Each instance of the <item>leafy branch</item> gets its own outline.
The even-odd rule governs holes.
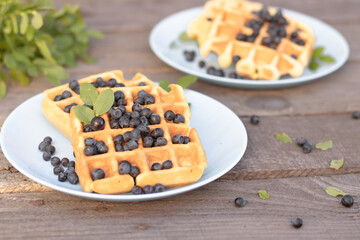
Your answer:
[[[314,49],[309,66],[309,69],[313,71],[316,71],[320,66],[319,62],[328,63],[326,64],[335,63],[335,59],[332,56],[323,54],[324,48],[325,47],[318,47]]]

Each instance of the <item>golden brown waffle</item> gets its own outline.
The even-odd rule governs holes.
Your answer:
[[[254,29],[249,24],[252,19],[256,20],[260,20],[258,13],[265,7],[260,3],[252,2],[241,0],[213,0],[206,2],[203,12],[189,24],[187,33],[189,37],[197,39],[202,57],[206,57],[211,51],[218,55],[218,61],[221,67],[225,68],[233,64],[233,57],[238,55],[241,59],[235,63],[236,72],[251,79],[270,80],[277,80],[283,75],[289,75],[293,77],[297,77],[301,75],[308,64],[311,57],[315,41],[315,37],[310,26],[291,18],[284,16],[288,23],[285,27],[286,33],[286,37],[281,37],[281,43],[272,45],[275,49],[269,47],[262,42],[264,37],[269,37],[270,35],[267,31],[269,27],[269,22],[265,21],[254,38],[249,41],[237,40],[237,35],[241,33],[250,36],[254,34]],[[298,34],[295,40],[302,40],[304,44],[300,45],[292,41],[291,35],[294,31]],[[268,13],[272,16],[276,15],[278,9],[272,8],[268,8]]]
[[[79,95],[69,88],[69,84],[66,84],[50,89],[44,91],[44,97],[42,105],[44,115],[46,116],[48,120],[54,124],[64,135],[71,139],[72,130],[70,128],[70,114],[65,112],[64,113],[64,108],[69,105],[73,103],[80,105],[84,104]],[[96,79],[100,77],[107,81],[113,77],[118,83],[122,83],[127,87],[135,87],[142,83],[151,86],[156,86],[156,84],[150,80],[145,76],[139,73],[134,76],[131,80],[126,80],[123,76],[122,71],[116,70],[112,71],[106,72],[100,74],[94,75],[81,79],[78,81],[80,85],[83,83],[90,83],[95,82]],[[58,101],[54,101],[55,95],[61,95],[65,90],[70,91],[72,95],[72,97]],[[107,89],[108,87],[103,88],[98,89]]]
[[[124,94],[127,101],[126,109],[131,113],[134,100],[140,90],[144,90],[155,97],[155,103],[143,106],[151,109],[152,112],[157,114],[161,117],[160,124],[154,125],[148,125],[150,129],[160,128],[164,130],[164,137],[167,141],[167,145],[158,147],[144,148],[142,137],[138,141],[138,148],[132,151],[116,152],[113,138],[117,135],[133,130],[133,128],[115,129],[110,128],[110,118],[106,113],[101,116],[105,121],[105,126],[103,130],[90,132],[83,132],[84,124],[78,120],[72,110],[70,115],[73,146],[76,157],[76,169],[83,191],[88,192],[94,192],[106,194],[115,194],[129,192],[135,184],[141,187],[148,185],[162,184],[166,187],[173,187],[185,185],[195,182],[200,178],[207,165],[205,153],[196,130],[191,128],[189,124],[191,113],[182,88],[177,85],[169,85],[172,90],[168,93],[159,87],[151,85],[139,87],[113,88],[113,91],[121,90]],[[84,151],[86,138],[92,138],[98,141],[103,141],[108,148],[108,153],[91,156],[85,156]],[[120,175],[118,169],[119,163],[125,160],[129,161],[131,165],[136,166],[140,169],[140,173],[135,180],[129,175]],[[164,114],[167,110],[171,110],[175,113],[184,115],[185,123],[176,124],[172,122],[167,122],[164,118]],[[161,163],[167,160],[171,160],[173,164],[173,168],[157,171],[152,171],[151,167],[153,163]],[[172,137],[176,134],[180,134],[184,136],[188,136],[191,141],[187,144],[172,144]],[[91,174],[93,170],[100,168],[105,172],[105,178],[93,181]],[[100,92],[104,89],[99,89]]]

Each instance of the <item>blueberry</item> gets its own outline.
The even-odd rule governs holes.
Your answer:
[[[44,141],[40,143],[38,147],[39,150],[43,152],[44,152],[46,148],[50,143],[48,141]]]
[[[50,145],[48,145],[45,147],[45,151],[50,154],[53,155],[54,154],[56,150],[54,146]]]
[[[96,146],[98,154],[103,154],[108,152],[108,148],[103,141],[98,141],[96,144]]]
[[[122,144],[124,140],[123,136],[120,134],[116,136],[115,136],[113,140],[114,142],[114,144]]]
[[[72,107],[77,106],[77,104],[75,103],[73,103],[64,107],[64,112],[69,113],[70,113]]]
[[[127,105],[127,101],[124,99],[120,99],[117,101],[117,105],[120,106],[126,106]]]
[[[124,116],[122,116],[121,118],[120,116],[119,123],[120,127],[123,128],[129,128],[130,126],[130,119],[128,117]]]
[[[116,119],[112,119],[110,122],[110,128],[113,129],[119,129],[120,128],[119,123],[120,122]]]
[[[305,153],[310,153],[312,150],[312,145],[308,143],[305,143],[302,147],[302,151]]]
[[[131,131],[132,139],[135,140],[139,140],[141,137],[141,131],[139,129],[135,129]]]
[[[69,88],[74,91],[79,87],[79,84],[77,80],[73,80],[69,82]]]
[[[83,129],[83,132],[91,132],[92,130],[91,126],[88,124],[86,124]]]
[[[97,154],[97,148],[94,146],[86,146],[84,149],[84,154],[87,156],[92,156]]]
[[[112,78],[108,80],[108,86],[111,88],[115,87],[116,83],[117,83],[116,79]]]
[[[51,143],[52,142],[52,138],[48,136],[43,139],[44,142],[48,142]]]
[[[237,79],[238,78],[238,74],[235,72],[233,72],[229,74],[229,78],[232,78]]]
[[[80,93],[80,87],[77,87],[74,91],[75,93],[79,95]]]
[[[43,158],[45,161],[49,161],[51,158],[51,154],[47,152],[44,152],[43,154]]]
[[[117,87],[125,87],[125,84],[121,83],[118,83],[114,86]]]
[[[180,123],[185,123],[185,118],[180,114],[176,114],[173,122],[177,124]]]
[[[130,176],[133,176],[131,177],[136,178],[140,173],[140,171],[138,167],[136,166],[131,166],[130,170],[130,174],[129,172]]]
[[[59,158],[57,157],[52,157],[50,163],[51,161],[51,165],[54,166],[56,166],[60,165],[60,161],[61,162]]]
[[[149,136],[145,137],[143,139],[143,147],[145,148],[149,148],[153,146],[153,142],[154,142],[153,138]]]
[[[152,186],[151,185],[147,185],[143,187],[143,190],[145,194],[149,194],[154,192],[154,190]]]
[[[56,166],[53,168],[53,172],[56,176],[57,175],[61,172],[64,172],[64,168],[61,166]]]
[[[155,128],[151,133],[151,135],[150,133],[151,137],[155,138],[162,137],[164,136],[164,132],[163,129],[159,128]]]
[[[63,99],[63,96],[61,95],[56,95],[54,99],[54,101],[59,101]]]
[[[90,83],[96,88],[100,87],[99,86],[99,84],[95,82]]]
[[[140,116],[143,116],[147,118],[151,118],[150,117],[152,113],[150,109],[148,108],[143,108],[140,113]]]
[[[72,97],[72,95],[70,91],[65,90],[64,92],[63,90],[62,96],[64,99]]]
[[[244,207],[247,203],[248,202],[244,199],[240,197],[239,197],[235,199],[234,202],[235,206],[238,207]]]
[[[236,35],[236,40],[241,41],[247,41],[248,36],[246,34],[240,33]]]
[[[184,137],[179,134],[177,134],[173,136],[172,141],[173,144],[183,144],[184,142]]]
[[[292,32],[290,36],[292,38],[298,38],[299,35],[298,32],[294,31],[296,32]]]
[[[129,174],[131,170],[131,164],[129,162],[125,160],[125,161],[120,162],[118,169],[119,173],[123,175],[125,174]]]
[[[154,147],[165,146],[167,144],[167,140],[163,137],[159,137],[159,139],[158,137],[154,143]]]
[[[200,68],[204,68],[206,65],[205,61],[201,60],[200,60],[198,64],[198,65]]]
[[[140,98],[142,98],[146,96],[147,94],[145,90],[141,90],[137,93],[137,97]]]
[[[145,82],[141,82],[137,85],[140,86],[146,86],[146,83]]]
[[[117,109],[121,110],[123,114],[126,112],[126,107],[122,106],[119,106]]]
[[[111,115],[112,119],[119,119],[122,115],[123,114],[121,110],[119,109],[113,109],[115,110],[111,111]]]
[[[140,124],[149,125],[150,123],[148,119],[149,118],[144,117],[146,116],[142,116],[138,119],[140,120]]]
[[[173,121],[175,117],[175,113],[171,110],[169,110],[165,112],[164,117],[166,121]]]
[[[184,138],[184,144],[188,144],[190,142],[190,138],[186,136],[182,138]]]
[[[73,167],[75,168],[75,161],[70,161],[68,165],[68,168]]]
[[[136,104],[144,105],[144,98],[136,98],[134,101],[135,105]]]
[[[93,110],[93,106],[87,105],[88,104],[83,104],[83,106],[90,108],[92,110]]]
[[[74,172],[70,173],[68,173],[67,178],[67,179],[70,183],[74,185],[78,183],[79,181],[78,175]]]
[[[67,158],[62,158],[61,161],[61,165],[65,167],[69,164],[69,159]]]
[[[273,43],[277,45],[278,44],[281,42],[281,37],[277,36],[274,36],[272,40]]]
[[[91,121],[91,126],[92,130],[96,131],[104,129],[105,125],[105,122],[103,118],[98,116],[96,117],[94,117]]]
[[[131,117],[131,112],[124,112],[123,115],[124,116],[130,119]]]
[[[290,56],[295,59],[297,59],[297,56],[295,54],[291,54]]]
[[[131,192],[135,195],[143,194],[144,193],[141,187],[134,185],[131,191]]]
[[[213,19],[211,18],[207,18],[207,21],[211,22]]]
[[[360,112],[358,111],[356,111],[352,113],[352,118],[355,119],[360,119]]]
[[[98,169],[93,170],[91,174],[91,176],[94,181],[97,180],[105,178],[105,172],[101,169],[98,168]]]
[[[101,77],[97,77],[96,79],[96,83],[99,84],[105,80]]]
[[[132,135],[131,131],[128,131],[124,133],[123,136],[124,141],[127,142],[131,140],[132,139]]]
[[[122,145],[120,144],[116,144],[115,147],[116,152],[123,152],[124,150]]]
[[[303,138],[304,137],[300,137],[296,139],[296,144],[301,147],[305,144],[308,143],[307,139]]]
[[[138,148],[138,144],[137,141],[133,140],[130,140],[127,145],[126,145],[128,150],[133,150]]]
[[[153,165],[152,163],[151,170],[153,171],[157,171],[162,169],[162,165],[159,163],[154,163]]]
[[[156,193],[160,192],[164,192],[165,191],[165,187],[161,184],[156,184],[154,187],[154,192]]]
[[[160,123],[160,116],[158,114],[154,113],[152,113],[149,119],[150,124],[155,125]]]
[[[136,111],[134,112],[132,112],[130,117],[133,118],[140,118],[140,113]]]
[[[207,69],[207,73],[211,75],[215,75],[216,71],[216,69],[212,66],[211,66]]]
[[[354,201],[353,197],[349,195],[346,195],[342,197],[341,201],[342,205],[349,208],[350,207],[353,205]]]
[[[303,223],[302,219],[300,218],[295,218],[295,219],[291,221],[291,223],[294,228],[298,228],[302,227]]]
[[[114,97],[115,101],[118,101],[120,99],[124,99],[125,97],[124,93],[122,91],[118,90],[119,91],[114,92]]]
[[[102,87],[107,87],[108,85],[108,83],[106,81],[102,80],[101,81],[97,81],[98,86],[104,88]]]
[[[173,166],[173,164],[171,160],[167,160],[163,162],[162,165],[162,169],[171,169]]]
[[[75,173],[75,168],[73,167],[68,167],[66,171],[65,171],[68,175],[72,173]]]
[[[155,99],[153,95],[149,94],[147,94],[144,98],[144,104],[146,105],[153,104],[155,103]]]
[[[67,179],[67,173],[65,172],[60,172],[58,176],[58,181],[63,182],[65,182]]]
[[[254,116],[251,116],[250,120],[251,124],[256,125],[258,125],[260,121],[260,117],[256,115],[252,115]]]
[[[86,138],[84,142],[86,146],[95,146],[96,144],[96,140],[92,138]]]
[[[237,64],[236,63],[240,60],[241,60],[241,57],[237,55],[235,55],[235,57],[234,55],[232,59],[233,63]]]
[[[304,46],[305,45],[305,41],[301,39],[299,39],[296,41],[296,45],[297,44],[301,46]]]
[[[137,129],[139,129],[142,136],[148,136],[150,133],[150,129],[147,125],[143,124],[139,124],[141,125],[138,125]]]
[[[139,125],[141,124],[140,119],[138,118],[132,118],[129,123],[129,124],[131,128],[135,128]]]
[[[269,37],[265,37],[261,39],[263,40],[260,42],[264,45],[267,45],[272,43],[272,38],[268,36]]]
[[[130,150],[127,144],[123,146],[123,151],[129,151]]]

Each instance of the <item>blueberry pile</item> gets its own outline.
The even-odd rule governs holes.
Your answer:
[[[56,95],[54,99],[54,101],[58,101],[72,97],[72,95],[70,91],[65,90],[61,95]]]
[[[107,81],[105,81],[102,77],[98,77],[95,82],[90,83],[96,88],[111,87],[109,88],[118,87],[125,87],[125,85],[121,83],[117,83],[116,79],[112,78]]]
[[[192,51],[184,50],[183,54],[184,54],[186,61],[192,62],[194,59],[196,55],[195,51]]]
[[[311,152],[313,147],[312,146],[308,141],[308,140],[302,137],[300,137],[296,139],[296,144],[300,147],[301,147],[303,152],[305,153],[309,153]]]
[[[305,44],[304,40],[300,39],[299,36],[298,32],[301,30],[299,29],[295,31],[290,34],[290,40],[295,43],[301,46],[304,46]]]
[[[83,128],[83,132],[89,132],[103,130],[105,127],[105,121],[102,117],[96,116],[98,117],[94,117],[91,121],[91,124],[86,124]]]
[[[163,146],[167,145],[167,141],[166,138],[162,137],[164,136],[164,132],[163,129],[159,128],[155,128],[155,129],[151,131],[150,136],[144,136],[143,139],[143,147],[146,148]]]
[[[141,90],[137,93],[137,97],[134,101],[135,105],[137,103],[141,105],[148,105],[153,104],[155,103],[155,99],[153,95],[151,94],[146,93],[146,91],[145,90]]]
[[[62,158],[60,161],[60,158],[55,156],[53,158],[52,156],[55,152],[55,147],[51,144],[52,140],[51,137],[45,137],[43,141],[39,144],[39,150],[43,152],[43,158],[46,162],[50,160],[51,165],[54,166],[53,171],[54,175],[58,175],[58,179],[60,182],[64,182],[67,180],[72,184],[77,184],[79,181],[78,177],[75,171],[75,161],[71,161],[70,162],[68,158]],[[64,167],[68,167],[67,168],[65,172]]]
[[[172,139],[172,143],[175,144],[188,144],[190,142],[190,138],[186,136],[182,136],[181,134],[177,134],[173,136]]]
[[[129,161],[124,160],[119,163],[118,170],[120,175],[123,175],[128,174],[134,178],[136,178],[140,173],[140,169],[136,166],[131,165]]]
[[[185,119],[183,115],[179,114],[175,114],[172,110],[169,110],[164,113],[164,117],[166,121],[172,121],[177,124],[180,123],[185,123]]]
[[[163,164],[157,163],[153,163],[151,167],[151,170],[154,171],[162,170],[167,169],[171,169],[173,166],[173,164],[171,160],[167,160],[162,163]]]
[[[138,141],[141,137],[141,131],[138,129],[133,129],[132,131],[128,131],[126,132],[122,135],[120,134],[114,137],[113,142],[114,140],[115,148],[116,152],[130,151],[138,148]]]
[[[147,194],[163,192],[165,191],[165,187],[161,184],[156,184],[155,186],[147,185],[142,188],[136,185],[132,188],[131,192],[135,195],[143,194]]]
[[[108,148],[103,141],[96,141],[95,139],[91,138],[86,138],[84,142],[85,142],[84,154],[87,156],[91,156],[101,154],[107,153],[108,152]]]

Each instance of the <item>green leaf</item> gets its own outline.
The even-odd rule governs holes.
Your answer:
[[[170,90],[172,89],[167,86],[171,83],[169,81],[165,80],[161,80],[159,83],[160,87],[161,87],[168,92],[172,91]]]
[[[26,13],[22,13],[21,16],[20,31],[21,34],[24,35],[26,33],[29,23],[28,15]]]
[[[10,21],[6,21],[5,23],[5,27],[3,28],[3,32],[6,34],[10,34],[11,32],[11,25]]]
[[[55,37],[54,40],[56,44],[56,46],[60,49],[66,49],[70,47],[74,44],[74,39],[70,36],[72,35],[62,35]]]
[[[6,94],[6,82],[0,79],[0,99],[4,97]]]
[[[35,30],[31,25],[29,26],[28,26],[25,36],[27,40],[28,41],[32,41],[34,37],[35,31]]]
[[[342,158],[338,160],[332,160],[330,164],[330,168],[337,170],[341,168],[342,167],[344,162],[344,158]]]
[[[188,102],[188,106],[191,107],[191,102]]]
[[[335,63],[335,59],[329,55],[322,55],[321,57],[320,55],[320,59],[322,62],[329,63]]]
[[[19,51],[15,51],[14,50],[13,55],[17,62],[21,62],[27,64],[27,65],[31,64],[31,63],[29,59],[23,52]]]
[[[322,151],[326,150],[331,149],[333,145],[333,142],[331,140],[327,140],[329,141],[320,142],[315,145],[316,148],[320,150],[324,150]]]
[[[28,76],[23,72],[18,69],[14,68],[11,68],[9,72],[10,78],[18,82],[20,82],[20,84],[25,86],[29,84],[30,82],[30,80]]]
[[[111,89],[107,89],[100,93],[96,100],[94,105],[94,109],[96,113],[97,116],[101,115],[105,113],[111,108],[114,103],[114,94],[112,90]]]
[[[94,111],[87,107],[80,105],[76,105],[78,106],[73,107],[73,111],[76,117],[82,122],[87,123],[85,124],[90,124],[92,119],[96,116],[95,115]]]
[[[334,197],[348,195],[345,193],[341,190],[337,188],[333,187],[327,187],[325,191],[326,191],[327,194]]]
[[[56,63],[52,56],[51,55],[50,51],[45,41],[43,40],[41,40],[35,39],[35,42],[40,51],[43,56],[53,64],[55,65]]]
[[[45,67],[41,68],[44,74],[50,81],[56,85],[60,85],[61,84],[61,80],[69,77],[68,73],[65,71],[63,67],[59,66],[54,66],[50,67]]]
[[[182,42],[194,41],[192,40],[194,39],[189,38],[186,32],[182,32],[179,36],[179,40]]]
[[[184,89],[188,87],[191,84],[196,82],[197,81],[197,77],[192,75],[187,75],[182,77],[175,83],[177,84],[184,88]]]
[[[312,58],[319,58],[322,54],[324,50],[324,47],[321,46],[316,48],[313,50]]]
[[[83,102],[88,105],[93,106],[94,106],[95,103],[98,96],[98,92],[97,90],[92,84],[88,83],[84,83],[80,85],[80,96]]]
[[[12,25],[12,29],[15,35],[16,34],[18,33],[18,25],[16,15],[11,15],[10,17]]]
[[[261,199],[268,199],[270,197],[266,190],[260,190],[259,189],[258,194]]]
[[[319,67],[319,65],[317,61],[313,59],[312,58],[309,65],[309,69],[312,71],[316,71]]]
[[[32,16],[31,22],[32,26],[37,30],[41,28],[43,25],[43,20],[42,15],[37,12],[38,11],[34,11],[32,12],[33,18]]]
[[[276,132],[275,134],[275,138],[279,141],[285,143],[292,143],[292,139],[284,132]]]
[[[93,30],[87,30],[86,32],[88,36],[101,39],[102,38],[104,38],[104,34],[99,31]]]
[[[9,53],[8,53],[4,55],[4,62],[7,68],[15,68],[17,64],[15,59],[13,55]]]
[[[40,75],[39,69],[35,66],[37,65],[32,64],[27,67],[27,71],[28,75],[30,75],[32,77],[36,77]]]

